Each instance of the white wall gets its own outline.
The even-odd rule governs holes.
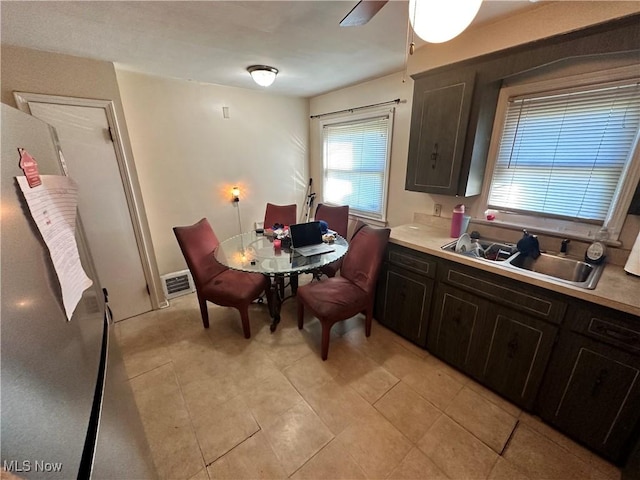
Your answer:
[[[263,221],[266,202],[281,204],[297,203],[299,217],[304,202],[308,179],[308,101],[304,99],[273,95],[264,92],[157,77],[116,69],[118,82],[152,237],[161,274],[185,268],[185,263],[172,231],[172,226],[192,224],[204,217],[208,218],[220,240],[239,233],[237,210],[231,200],[231,186],[238,185],[241,189],[240,209],[243,231],[253,227],[253,221]],[[229,107],[230,118],[223,119],[222,106]]]
[[[640,12],[640,2],[608,1],[565,1],[542,3],[533,9],[468,30],[452,41],[441,44],[427,44],[419,49],[408,59],[408,74],[419,73],[433,68],[558,34],[567,32],[627,15]],[[461,202],[473,207],[474,198],[459,199],[455,197],[406,191],[404,189],[408,151],[410,116],[414,81],[407,75],[406,84],[402,82],[403,75],[399,73],[309,99],[311,115],[350,108],[399,98],[406,99],[409,103],[399,105],[396,110],[392,146],[391,169],[387,218],[389,225],[394,226],[412,221],[414,212],[432,215],[434,203],[442,204],[442,216],[450,217],[454,205]],[[312,123],[310,135],[310,167],[313,177],[320,179],[322,168],[317,132]]]

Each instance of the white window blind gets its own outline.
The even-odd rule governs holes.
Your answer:
[[[586,222],[603,223],[634,149],[640,123],[640,88],[635,80],[624,84],[594,86],[578,91],[530,95],[509,99],[505,121],[491,184],[488,202],[491,208],[551,217],[578,219]]]
[[[340,123],[327,124],[323,125],[324,179],[324,200],[329,203],[339,205],[349,205],[351,213],[372,218],[383,219],[385,210],[390,133],[390,114],[386,115]]]

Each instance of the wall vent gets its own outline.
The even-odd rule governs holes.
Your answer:
[[[192,276],[189,270],[185,270],[181,271],[175,272],[169,274],[163,275],[161,277],[163,289],[165,296],[168,299],[194,292],[195,288]]]

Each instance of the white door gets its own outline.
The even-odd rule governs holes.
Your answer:
[[[114,149],[106,114],[103,108],[30,102],[29,105],[32,115],[52,125],[56,130],[69,175],[79,186],[79,212],[101,285],[108,290],[110,306],[116,321],[131,317],[152,310],[149,293]]]

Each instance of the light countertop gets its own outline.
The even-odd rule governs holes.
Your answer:
[[[502,267],[498,264],[442,250],[442,246],[455,240],[449,236],[448,229],[416,223],[391,228],[390,242],[448,260],[473,267],[509,278],[540,287],[597,304],[640,316],[640,278],[627,274],[621,266],[606,264],[603,270],[602,275],[595,289],[589,290],[567,284],[551,279],[547,280],[527,275],[514,269]]]

